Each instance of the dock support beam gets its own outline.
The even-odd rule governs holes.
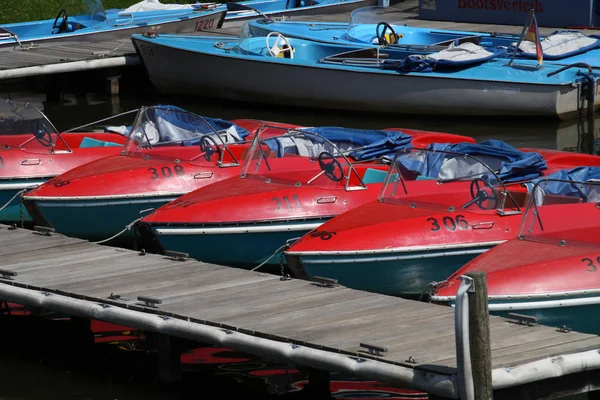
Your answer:
[[[178,339],[159,333],[154,333],[153,336],[154,345],[158,353],[159,371],[159,377],[160,381],[167,384],[181,382],[182,380],[180,354],[180,347],[178,344]]]
[[[468,293],[469,311],[469,340],[471,352],[471,362],[475,396],[475,400],[492,400],[493,392],[491,366],[491,351],[489,321],[488,296],[486,277],[485,271],[472,271],[465,275],[472,278],[476,291]]]
[[[327,371],[309,367],[307,369],[309,381],[308,385],[303,390],[311,394],[311,398],[318,399],[332,399],[330,388],[330,373]]]

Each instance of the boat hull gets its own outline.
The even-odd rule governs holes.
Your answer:
[[[177,196],[150,196],[144,198],[84,200],[29,200],[25,200],[26,206],[36,221],[52,227],[58,232],[67,236],[80,238],[91,241],[103,241],[116,235],[141,216],[140,212],[148,210],[145,214],[177,198]],[[130,244],[138,239],[132,227],[106,243],[115,244],[125,243]]]
[[[10,180],[10,182],[0,183],[0,209],[0,223],[9,224],[18,224],[22,222],[27,223],[32,223],[33,219],[25,207],[21,207],[19,192],[29,187],[34,187],[44,182],[46,180]]]
[[[557,294],[549,294],[542,299],[538,298],[502,300],[492,295],[488,302],[490,314],[510,318],[509,314],[514,313],[537,318],[537,323],[558,328],[565,328],[580,332],[594,334],[600,334],[600,321],[590,317],[600,312],[600,297],[597,292],[593,294],[581,294],[573,296],[567,293]],[[452,301],[443,303],[448,305],[455,306],[454,299]],[[438,302],[433,296],[432,301]]]
[[[284,16],[287,17],[313,15],[331,14],[336,13],[349,13],[357,8],[377,5],[377,1],[373,0],[349,0],[336,3],[315,5],[311,6],[299,7],[272,12],[264,11],[263,14],[272,18]],[[224,21],[223,26],[231,26],[240,25],[239,22],[245,22],[254,19],[263,17],[252,10],[251,11],[236,14],[229,12]],[[241,2],[251,7],[253,6],[251,2]]]
[[[458,246],[441,246],[435,249],[429,249],[392,253],[375,253],[366,251],[359,254],[334,254],[328,255],[305,253],[286,253],[286,258],[291,271],[297,278],[308,279],[315,276],[336,279],[339,284],[350,288],[389,295],[399,296],[411,298],[419,298],[429,283],[442,281],[473,258],[491,248],[494,244],[470,244]]]
[[[265,267],[259,270],[270,270],[281,265],[280,256],[276,252],[289,241],[302,236],[326,221],[321,219],[294,221],[295,222],[250,224],[241,226],[203,227],[193,226],[181,227],[161,225],[141,225],[136,228],[141,231],[144,242],[149,242],[145,238],[144,230],[150,230],[163,251],[174,251],[186,253],[192,258],[205,262],[247,269],[251,269],[263,263]]]
[[[264,103],[321,108],[408,114],[511,116],[529,115],[567,119],[574,117],[578,113],[580,90],[572,85],[550,84],[537,84],[505,81],[456,79],[440,77],[426,77],[407,74],[385,73],[378,70],[355,70],[326,65],[294,64],[257,57],[236,57],[232,55],[187,50],[161,44],[151,40],[143,40],[133,37],[133,43],[145,66],[154,85],[163,93],[196,96],[201,92],[203,96],[223,98],[238,101],[258,101]],[[596,99],[596,106],[600,103],[600,99]],[[382,86],[387,89],[382,93]]]
[[[206,29],[213,29],[221,27],[226,15],[226,11],[220,11],[211,13],[199,13],[196,15],[183,16],[179,18],[165,19],[158,23],[150,23],[132,24],[132,26],[122,26],[104,30],[98,29],[84,29],[67,34],[55,35],[27,38],[19,37],[19,42],[13,39],[0,39],[0,49],[5,48],[14,48],[19,47],[19,43],[25,46],[32,45],[52,45],[56,44],[61,45],[66,43],[107,41],[120,39],[125,40],[129,38],[131,34],[143,34],[148,32],[159,33],[190,33],[202,31]]]

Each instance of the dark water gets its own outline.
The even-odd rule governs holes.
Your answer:
[[[306,372],[291,365],[274,364],[226,349],[205,347],[184,355],[183,382],[174,386],[159,383],[157,356],[146,341],[137,339],[111,345],[111,338],[97,338],[97,343],[82,350],[79,335],[69,335],[68,321],[48,321],[26,317],[7,319],[0,314],[0,400],[64,399],[73,400],[122,399],[177,400],[203,398],[236,398],[241,400],[278,398],[286,400],[324,398],[313,392],[302,391],[307,379]],[[60,131],[64,130],[117,113],[152,104],[172,104],[207,116],[227,119],[250,118],[287,122],[310,126],[329,125],[363,128],[399,127],[449,132],[471,136],[480,141],[492,138],[503,140],[517,147],[536,147],[593,153],[597,152],[597,129],[577,120],[561,122],[528,118],[511,119],[457,118],[396,116],[389,114],[353,113],[237,103],[212,99],[194,99],[163,96],[154,89],[141,70],[123,74],[120,96],[108,96],[102,89],[104,77],[94,77],[85,85],[86,77],[75,82],[61,76],[44,83],[25,81],[0,88],[0,96],[38,104]],[[427,398],[421,394],[393,388],[374,382],[352,382],[346,377],[332,375],[331,390],[335,398]],[[131,123],[131,117],[127,117],[121,123]]]

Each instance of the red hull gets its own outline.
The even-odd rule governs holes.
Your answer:
[[[80,165],[105,157],[118,154],[122,151],[122,146],[127,138],[119,134],[113,133],[67,133],[61,135],[56,141],[56,146],[53,152],[49,147],[44,147],[34,139],[28,142],[22,147],[12,147],[0,149],[0,179],[14,179],[45,178],[54,177]],[[80,147],[84,138],[92,139],[119,144],[120,146],[98,147]],[[18,137],[9,137],[0,139],[0,141],[19,145],[27,140],[22,140],[25,135],[17,135]],[[32,135],[26,135],[29,139]]]

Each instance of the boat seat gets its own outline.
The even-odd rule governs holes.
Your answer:
[[[383,183],[387,175],[387,171],[385,170],[380,170],[372,168],[367,168],[363,176],[362,180],[364,184],[377,183]]]
[[[459,38],[438,42],[431,45],[429,46],[442,46],[446,47],[451,45],[454,44],[455,46],[458,45],[465,43],[469,43],[480,44],[482,37],[482,36],[477,35],[473,35],[471,36],[467,36]]]
[[[104,141],[91,138],[87,137],[84,137],[81,142],[79,148],[105,147],[110,147],[117,146],[121,147],[122,145],[114,142]]]

